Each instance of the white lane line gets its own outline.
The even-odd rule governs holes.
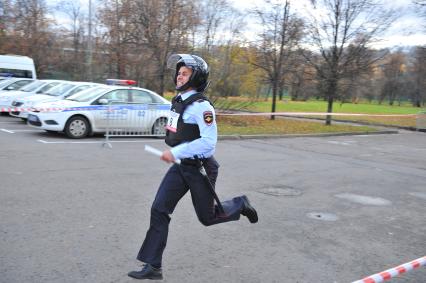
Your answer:
[[[1,131],[13,134],[15,132],[5,129],[0,129]]]
[[[8,131],[10,131],[15,132],[13,133],[18,132],[43,132],[42,130],[32,129],[12,129]]]
[[[331,144],[341,145],[348,146],[353,145],[354,142],[352,141],[326,141]]]
[[[47,141],[39,139],[38,142],[46,144],[101,144],[105,142],[103,141]],[[143,140],[139,141],[131,140],[129,141],[108,141],[111,143],[154,143],[159,141],[147,141]]]
[[[68,144],[66,143],[72,144],[70,143],[78,144],[82,144],[86,143],[89,144],[97,143],[101,143],[102,142],[96,141],[85,141],[85,142],[83,141],[79,142],[75,141],[71,142],[70,140],[70,142],[64,141],[58,141],[54,142],[42,140],[40,140],[40,139],[36,141],[46,144]]]

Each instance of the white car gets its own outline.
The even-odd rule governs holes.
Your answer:
[[[1,81],[0,82],[0,92],[9,91],[18,90],[24,86],[34,81],[33,79],[25,78],[8,78],[10,79],[5,79]]]
[[[10,115],[18,118],[27,119],[29,109],[38,103],[45,102],[50,102],[60,100],[77,93],[81,91],[95,86],[99,86],[100,84],[93,83],[89,82],[78,82],[64,81],[59,84],[41,93],[29,96],[19,97],[13,100],[10,104],[11,110]]]
[[[33,95],[38,93],[42,93],[47,91],[51,88],[59,84],[62,81],[56,80],[35,80],[18,90],[5,92],[0,93],[0,108],[7,109],[11,107],[11,104],[15,99]]]
[[[63,132],[70,138],[82,138],[95,133],[104,133],[115,121],[130,127],[136,127],[148,131],[150,134],[161,135],[165,133],[165,128],[170,109],[170,102],[159,95],[147,89],[125,86],[107,86],[105,85],[85,90],[63,100],[47,103],[42,103],[35,105],[33,110],[29,113],[27,121],[29,125],[48,131]]]
[[[11,91],[18,90],[28,84],[34,81],[33,79],[12,78],[11,78],[9,79],[5,79],[1,81],[0,82],[0,96],[4,95],[8,95],[6,94]],[[7,108],[0,107],[0,112],[8,112]]]

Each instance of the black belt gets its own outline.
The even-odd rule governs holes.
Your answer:
[[[189,158],[183,158],[185,159],[181,159],[181,164],[185,165],[194,166],[199,166],[199,162],[198,164],[197,160]],[[203,163],[207,161],[209,159],[207,158],[206,158],[197,159]]]

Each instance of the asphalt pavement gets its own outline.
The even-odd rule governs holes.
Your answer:
[[[336,283],[351,282],[426,255],[426,133],[401,131],[395,134],[260,139],[219,140],[215,156],[221,165],[217,185],[218,196],[224,200],[245,193],[258,211],[259,223],[251,224],[244,216],[238,221],[205,227],[197,220],[189,194],[183,198],[171,216],[169,239],[164,255],[164,282],[265,282]],[[15,118],[0,116],[0,282],[138,282],[127,277],[127,272],[139,267],[135,258],[149,226],[150,206],[168,165],[143,150],[145,143],[160,149],[167,148],[162,140],[147,138],[112,138],[112,148],[102,147],[103,138],[98,136],[82,140],[71,140],[62,135],[50,134],[28,127]],[[421,267],[391,280],[390,282],[426,283],[426,267]]]

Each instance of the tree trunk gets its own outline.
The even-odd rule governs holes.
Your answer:
[[[331,80],[333,81],[329,82],[328,93],[328,100],[327,113],[332,113],[332,112],[334,97],[336,97],[337,87],[337,81],[335,80]],[[327,115],[326,118],[326,125],[331,125],[331,121],[332,117],[331,115]]]
[[[278,88],[276,79],[273,83],[272,92],[273,90],[272,97],[272,108],[271,112],[274,113],[276,112],[276,101]],[[271,120],[275,120],[275,115],[271,115]]]
[[[333,97],[331,96],[329,96],[328,100],[327,113],[332,113],[333,99]],[[332,117],[331,115],[327,115],[326,118],[326,125],[331,125],[331,121]]]

